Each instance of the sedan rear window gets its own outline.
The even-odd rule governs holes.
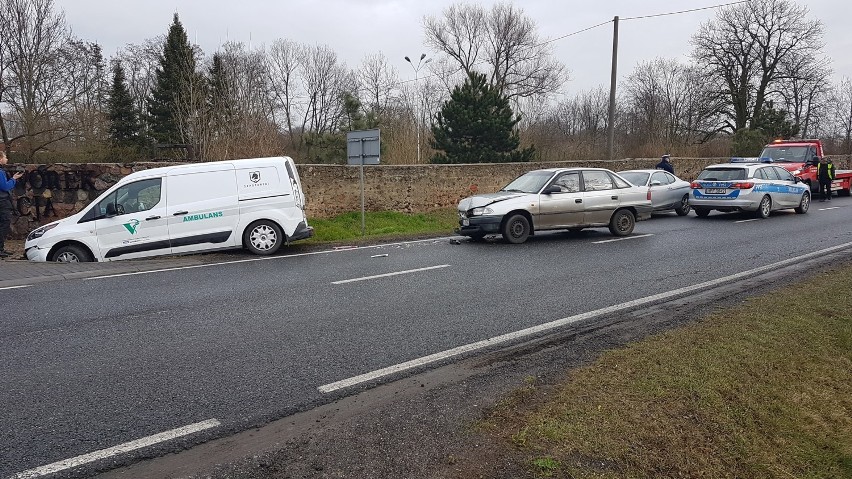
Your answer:
[[[641,186],[645,186],[647,183],[650,175],[646,172],[620,172],[619,175],[634,185]]]
[[[747,179],[747,170],[743,168],[715,168],[711,169],[706,169],[699,173],[697,180],[712,181],[724,181],[743,180]]]

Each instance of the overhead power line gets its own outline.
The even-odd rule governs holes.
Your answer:
[[[752,0],[741,0],[739,1],[722,4],[679,11],[662,13],[649,15],[630,17],[620,18],[621,21],[642,19],[674,15],[688,13],[705,10],[719,8],[744,3],[748,3]]]

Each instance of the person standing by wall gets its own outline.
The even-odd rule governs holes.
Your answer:
[[[817,176],[821,197],[820,201],[830,201],[832,195],[831,188],[831,184],[835,177],[835,169],[833,163],[827,158],[823,156],[817,165]]]
[[[661,157],[661,161],[657,164],[655,168],[664,170],[674,175],[675,174],[673,165],[670,161],[670,154],[665,154]]]
[[[10,180],[7,176],[4,170],[0,167],[0,257],[5,258],[12,254],[5,249],[5,240],[10,230],[13,211],[12,190],[15,188],[17,180],[23,176],[23,173],[19,172],[14,173]],[[0,166],[4,166],[9,162],[4,151],[0,151]]]

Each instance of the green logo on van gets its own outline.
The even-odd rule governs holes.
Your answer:
[[[207,213],[202,214],[192,215],[188,215],[183,217],[183,222],[197,221],[202,220],[216,218],[223,216],[223,211]]]
[[[135,234],[137,230],[137,228],[140,223],[140,221],[135,219],[131,219],[128,223],[124,223],[123,225],[131,234]]]

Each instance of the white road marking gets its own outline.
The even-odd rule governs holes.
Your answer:
[[[592,242],[592,244],[598,244],[614,242],[646,237],[653,236],[653,234],[641,234],[643,235],[638,235],[630,236],[619,238],[604,240]]]
[[[825,208],[821,208],[817,210],[819,211],[826,211],[831,210],[838,209],[841,207],[829,207]]]
[[[15,289],[24,288],[32,286],[33,285],[17,285],[19,286],[14,286],[4,287],[0,288],[0,291],[4,290],[8,290]]]
[[[743,223],[748,222],[759,221],[762,219],[758,218],[751,218],[753,219],[740,220],[733,222],[736,223]]]
[[[192,269],[235,264],[250,262],[261,261],[279,260],[290,258],[326,254],[349,252],[355,250],[373,249],[385,247],[419,243],[426,242],[435,242],[449,237],[445,237],[384,244],[359,247],[355,246],[350,248],[300,253],[289,255],[262,257],[238,260],[187,266],[183,266],[164,268],[152,270],[127,273],[123,273],[84,278],[87,281],[112,278],[139,275]]]
[[[461,346],[342,380],[317,387],[318,391],[324,394],[422,366],[437,362],[466,353],[481,350],[492,346],[511,342],[541,333],[551,331],[575,323],[612,313],[629,309],[661,300],[676,297],[693,291],[702,290],[763,273],[843,249],[852,248],[851,242],[813,252],[746,271],[670,291],[583,313]]]
[[[41,477],[89,463],[164,442],[219,426],[220,422],[214,418],[196,423],[125,443],[120,445],[49,464],[15,474],[9,479],[25,479]]]
[[[409,270],[395,272],[376,275],[362,277],[344,280],[336,281],[330,283],[335,285],[375,279],[411,273],[431,270],[445,268],[451,265],[440,265]]]

